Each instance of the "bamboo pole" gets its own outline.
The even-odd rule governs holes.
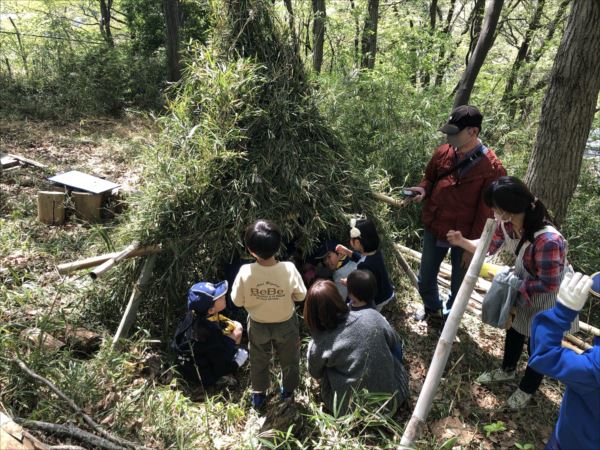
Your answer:
[[[374,198],[392,206],[399,207],[404,207],[406,203],[407,202],[403,201],[397,200],[384,194],[376,192],[372,192],[372,194]]]
[[[410,280],[414,288],[418,291],[418,281],[417,277],[410,267],[403,255],[401,251],[396,247],[397,254],[399,258],[400,264]]]
[[[584,341],[571,334],[567,334],[563,337],[572,344],[583,350],[587,350],[592,348],[592,346]]]
[[[116,255],[115,257],[111,258],[90,272],[91,279],[96,279],[101,276],[121,261],[126,258],[134,252],[139,248],[139,242],[134,242]]]
[[[420,434],[430,410],[445,367],[461,320],[483,264],[485,256],[493,235],[495,224],[494,220],[488,219],[486,223],[480,240],[465,277],[462,283],[439,340],[424,383],[411,418],[408,423],[400,442],[400,448],[411,448],[414,442]]]
[[[595,336],[600,336],[600,329],[599,329],[584,322],[580,321],[579,320],[579,325],[580,329],[585,331]]]
[[[81,260],[68,263],[64,263],[57,266],[59,274],[68,274],[72,272],[92,267],[95,267],[105,262],[118,256],[122,252],[113,252],[88,258]],[[153,246],[141,247],[124,257],[129,258],[149,255],[159,253],[162,251],[162,247],[158,245]]]
[[[113,339],[112,347],[115,347],[119,340],[127,335],[135,319],[143,291],[150,281],[153,270],[156,260],[156,253],[148,257],[144,263],[140,276],[133,288],[133,290],[117,331]]]
[[[578,354],[582,354],[585,351],[565,339],[563,339],[561,343],[561,345],[564,349],[565,348],[572,350]]]

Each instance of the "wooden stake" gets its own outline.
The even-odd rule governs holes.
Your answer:
[[[423,386],[411,418],[401,439],[400,448],[411,448],[414,442],[420,434],[430,410],[445,367],[462,317],[467,307],[469,298],[473,290],[482,266],[495,229],[495,221],[489,218],[486,223],[480,240],[465,277],[462,283],[439,340],[434,354]]]
[[[102,201],[102,195],[83,192],[77,192],[73,191],[71,194],[77,215],[83,220],[89,223],[98,223],[101,219],[100,209]]]
[[[64,193],[48,191],[38,191],[37,197],[38,213],[38,220],[43,223],[50,225],[59,225],[63,224],[65,220],[64,199]]]
[[[144,289],[149,283],[156,260],[156,255],[152,255],[148,257],[144,263],[141,274],[133,289],[131,296],[117,331],[114,337],[112,347],[113,345],[113,349],[120,339],[126,337],[135,319],[141,299],[141,295]]]
[[[92,271],[90,273],[90,277],[94,280],[101,276],[113,267],[129,256],[136,251],[139,247],[139,242],[134,242],[116,255],[105,262]]]
[[[95,267],[105,262],[118,256],[122,252],[115,252],[96,256],[73,262],[60,264],[57,267],[59,274],[67,274],[76,271],[92,267]],[[124,257],[129,258],[149,255],[159,253],[163,250],[159,244],[154,246],[142,247]],[[0,273],[2,273],[2,269],[0,269]]]

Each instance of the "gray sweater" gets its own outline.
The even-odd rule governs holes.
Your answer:
[[[396,401],[400,404],[408,397],[408,377],[400,359],[391,352],[401,350],[401,343],[397,334],[382,315],[373,308],[357,311],[350,311],[345,321],[332,330],[322,331],[315,334],[309,345],[308,352],[308,369],[311,376],[320,380],[322,399],[328,409],[335,412],[338,407],[341,413],[346,413],[352,390],[365,389],[372,393],[396,393]]]

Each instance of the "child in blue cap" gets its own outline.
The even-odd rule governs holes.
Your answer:
[[[204,281],[193,285],[188,292],[188,312],[177,328],[172,346],[177,353],[181,374],[187,380],[194,383],[201,383],[205,387],[214,385],[221,377],[231,374],[244,364],[248,356],[247,351],[238,347],[242,336],[242,327],[240,323],[231,320],[219,313],[225,309],[228,286],[227,280],[215,284]]]

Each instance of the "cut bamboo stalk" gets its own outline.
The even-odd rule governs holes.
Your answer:
[[[583,350],[571,343],[566,340],[563,339],[561,343],[561,346],[565,348],[570,349],[574,351],[579,354],[585,353],[584,352],[584,350]]]
[[[43,223],[50,225],[60,225],[64,223],[65,219],[64,197],[65,198],[64,193],[48,191],[38,191],[37,196],[38,216],[38,220]]]
[[[592,348],[592,346],[575,336],[569,333],[565,335],[565,339],[579,348],[583,350],[587,350]]]
[[[392,206],[399,207],[404,207],[406,203],[403,201],[397,200],[384,194],[376,192],[372,192],[372,194],[374,198]]]
[[[68,263],[64,263],[57,266],[58,272],[64,275],[76,271],[92,267],[95,267],[105,262],[118,256],[120,252],[113,252]],[[162,251],[162,247],[159,245],[142,247],[127,255],[125,258],[129,258],[149,255],[159,253]]]
[[[580,329],[589,333],[595,336],[600,336],[600,329],[599,329],[584,322],[580,321],[579,324]]]
[[[113,349],[120,339],[126,337],[135,320],[142,294],[145,287],[149,284],[157,256],[155,255],[150,255],[145,261],[139,278],[134,287],[127,306],[113,340]]]
[[[493,235],[495,224],[494,220],[488,219],[471,262],[444,327],[432,359],[431,364],[411,418],[408,423],[402,436],[400,446],[411,447],[420,434],[430,410],[445,367],[462,317],[467,307],[469,298],[472,293]]]
[[[139,242],[134,242],[116,255],[115,257],[111,258],[89,273],[92,279],[96,279],[101,276],[121,261],[126,258],[139,248]]]
[[[418,291],[418,281],[417,277],[410,267],[403,255],[401,251],[397,248],[396,247],[397,254],[399,258],[400,264],[404,270],[411,282],[414,288]]]

